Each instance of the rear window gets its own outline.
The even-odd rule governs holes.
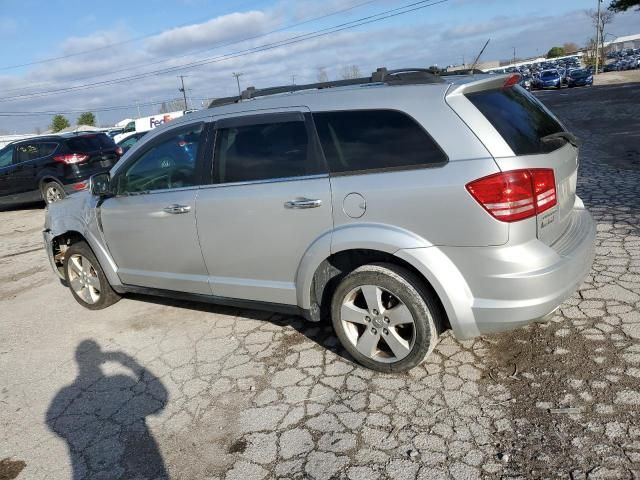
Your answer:
[[[72,151],[85,152],[89,152],[107,149],[115,149],[116,146],[112,138],[105,134],[98,134],[94,135],[83,135],[67,139],[67,145]]]
[[[509,145],[516,155],[521,155],[547,153],[564,145],[564,141],[545,142],[541,140],[546,136],[563,131],[562,127],[536,98],[516,87],[504,89],[483,91],[467,94],[467,98],[478,108]]]
[[[357,111],[322,112],[312,114],[329,168],[332,173],[344,173],[370,170],[411,168],[438,165],[447,162],[447,157],[425,130],[412,118],[402,112],[387,110],[361,110]]]

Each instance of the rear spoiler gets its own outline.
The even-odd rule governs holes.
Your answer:
[[[481,77],[475,76],[464,79],[464,81],[454,82],[453,81],[446,94],[446,97],[456,96],[480,91],[512,87],[520,81],[522,75],[516,74],[505,74],[503,75],[484,75]]]

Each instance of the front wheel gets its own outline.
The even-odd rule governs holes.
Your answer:
[[[350,273],[341,281],[333,295],[331,308],[333,324],[336,334],[344,347],[359,363],[371,369],[386,372],[400,372],[408,370],[420,364],[433,349],[437,341],[438,332],[436,326],[441,323],[440,310],[432,293],[427,290],[415,274],[404,268],[393,264],[368,264],[360,267]]]
[[[70,246],[65,252],[64,269],[65,277],[72,294],[78,303],[91,310],[97,310],[105,308],[117,302],[121,298],[111,287],[99,263],[88,244],[84,242],[78,242]]]

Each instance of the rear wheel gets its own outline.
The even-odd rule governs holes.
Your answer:
[[[99,263],[88,244],[84,242],[79,242],[70,246],[65,253],[64,270],[66,279],[72,294],[76,301],[86,308],[93,310],[103,309],[117,302],[121,298],[111,287]]]
[[[48,204],[50,204],[63,199],[66,195],[63,186],[59,182],[55,181],[50,181],[43,184],[41,189],[42,195],[43,200]]]
[[[433,294],[426,289],[418,277],[408,270],[393,264],[370,264],[358,268],[346,276],[337,287],[332,299],[332,322],[337,335],[345,349],[362,365],[375,370],[389,372],[399,372],[409,370],[422,362],[435,346],[438,334],[436,325],[440,323],[440,312]]]

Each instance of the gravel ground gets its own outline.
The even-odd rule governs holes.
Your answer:
[[[106,311],[90,312],[77,305],[51,273],[41,246],[42,209],[0,211],[0,478],[39,479],[173,478],[178,479],[346,478],[350,479],[595,478],[640,478],[640,152],[640,85],[621,87],[596,87],[538,94],[583,141],[578,191],[598,222],[597,257],[590,277],[549,323],[462,343],[446,333],[428,362],[404,375],[385,375],[365,370],[350,362],[327,327],[307,323],[295,317],[142,297],[128,297]]]

